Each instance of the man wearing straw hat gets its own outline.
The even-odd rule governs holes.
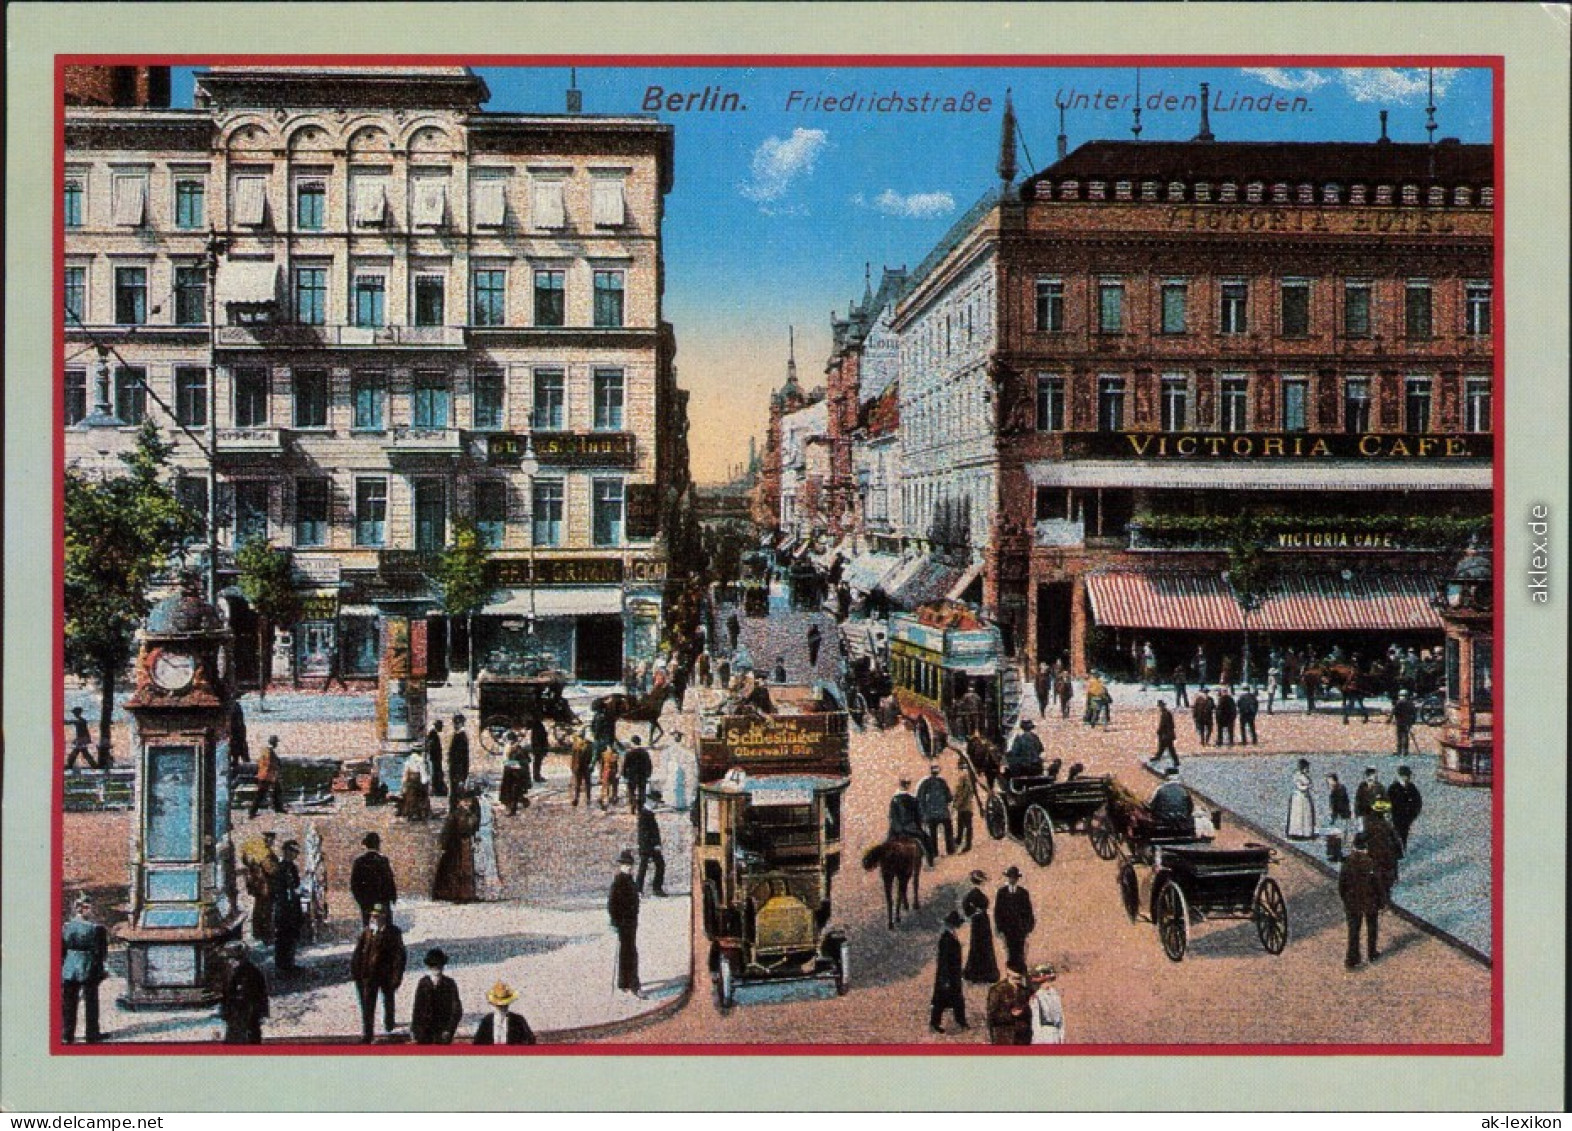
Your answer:
[[[1055,986],[1056,973],[1052,965],[1043,964],[1033,967],[1029,980],[1034,990],[1030,1003],[1031,1044],[1051,1044],[1064,1043],[1064,1018],[1061,999]]]
[[[486,1000],[493,1010],[479,1022],[472,1043],[476,1045],[533,1045],[538,1042],[526,1019],[521,1015],[511,1012],[508,1008],[518,997],[518,993],[504,982],[498,981],[488,993]]]

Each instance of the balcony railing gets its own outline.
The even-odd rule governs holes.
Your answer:
[[[220,347],[265,349],[342,347],[349,348],[433,348],[462,349],[466,343],[466,328],[458,326],[418,326],[398,325],[378,327],[361,327],[345,325],[304,325],[289,323],[256,323],[218,327],[217,343]]]
[[[1036,521],[1034,545],[1041,547],[1066,547],[1083,545],[1085,541],[1085,524],[1081,521],[1058,519],[1044,519]]]

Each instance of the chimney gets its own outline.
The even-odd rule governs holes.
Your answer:
[[[1068,139],[1065,130],[1065,107],[1062,103],[1058,105],[1059,113],[1059,132],[1057,138],[1057,158],[1060,162],[1067,157],[1068,147]]]
[[[1193,140],[1205,142],[1213,142],[1215,138],[1210,129],[1209,120],[1209,83],[1203,81],[1200,85],[1201,96],[1200,103],[1200,131]]]
[[[576,67],[570,69],[570,86],[566,93],[566,111],[570,114],[578,114],[583,112],[583,93],[576,87]]]

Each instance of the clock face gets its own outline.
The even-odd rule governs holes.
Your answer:
[[[196,663],[195,658],[188,654],[161,652],[153,660],[151,667],[151,677],[156,686],[165,691],[173,692],[183,690],[191,684],[195,675]]]

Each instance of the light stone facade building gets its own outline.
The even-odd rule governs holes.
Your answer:
[[[195,109],[68,107],[63,195],[66,461],[84,469],[112,466],[145,416],[174,444],[180,491],[205,514],[208,412],[216,413],[222,584],[231,584],[234,547],[254,534],[291,549],[308,613],[286,638],[296,675],[374,675],[378,602],[433,597],[426,566],[465,518],[492,549],[492,600],[476,622],[479,654],[522,623],[580,679],[617,680],[626,660],[651,653],[656,645],[668,562],[661,527],[687,484],[685,398],[675,385],[674,334],[662,316],[664,195],[672,188],[672,128],[644,116],[486,113],[487,86],[465,68],[214,67],[197,75]]]

